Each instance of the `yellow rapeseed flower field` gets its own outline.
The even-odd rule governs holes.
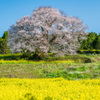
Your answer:
[[[0,64],[18,64],[22,63],[23,64],[27,64],[40,63],[49,63],[47,62],[54,63],[73,63],[75,61],[71,60],[64,60],[60,61],[62,60],[52,61],[38,61],[24,60],[25,59],[19,60],[5,60],[1,59],[0,62]]]
[[[100,79],[95,79],[89,80],[91,79],[79,80],[73,80],[69,81],[65,79],[61,78],[44,79],[11,79],[3,78],[1,79],[0,80],[0,100],[100,100]]]

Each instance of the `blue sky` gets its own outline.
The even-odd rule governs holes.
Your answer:
[[[90,32],[92,31],[98,33],[100,32],[100,0],[0,0],[0,38],[3,35],[4,31],[8,30],[9,26],[13,24],[15,24],[16,21],[24,16],[29,15],[31,15],[32,11],[37,8],[41,6],[50,6],[54,8],[56,8],[62,11],[69,16],[73,16],[78,17],[82,20],[83,20],[84,24],[88,26],[88,30],[86,31]]]

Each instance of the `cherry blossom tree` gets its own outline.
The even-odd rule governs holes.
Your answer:
[[[17,23],[9,28],[9,32],[8,45],[13,53],[17,52],[21,52],[24,48],[26,51],[28,50],[32,52],[36,52],[43,53],[47,54],[49,52],[59,54],[62,56],[66,54],[76,54],[77,49],[80,47],[80,44],[83,39],[85,39],[86,31],[87,28],[84,24],[83,26],[83,21],[78,18],[74,17],[73,16],[69,17],[66,15],[62,15],[59,10],[54,8],[48,7],[41,7],[35,10],[34,10],[31,16],[26,16],[15,22]]]

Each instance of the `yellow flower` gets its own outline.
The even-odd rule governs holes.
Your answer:
[[[95,79],[89,80],[91,79],[77,80],[69,81],[65,79],[61,78],[57,78],[43,79],[11,79],[4,78],[0,79],[0,100],[50,100],[48,99],[53,100],[100,100],[100,79]]]

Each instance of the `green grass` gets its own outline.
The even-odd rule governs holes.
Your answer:
[[[44,64],[40,63],[36,63],[32,64],[0,64],[0,78],[6,77],[7,78],[52,78],[61,77],[66,78],[70,80],[71,79],[78,79],[93,78],[100,78],[100,63],[87,63],[89,64],[85,63],[42,63]]]
[[[93,62],[97,62],[100,61],[100,54],[94,54],[96,55],[88,54],[86,55],[82,54],[79,54],[75,55],[68,55],[64,57],[55,57],[51,56],[47,57],[44,59],[41,60],[47,61],[51,61],[64,60],[72,60],[76,62],[89,63]],[[21,60],[20,56],[21,58],[21,53],[19,54],[8,54],[0,55],[0,60],[3,60],[1,59],[6,60]],[[36,61],[35,58],[34,61]],[[25,59],[27,59],[26,57]],[[23,57],[23,59],[24,59],[24,58]],[[31,60],[32,60],[32,59],[31,58]]]
[[[70,80],[75,79],[80,79],[91,78],[89,79],[96,78],[100,78],[100,55],[83,55],[79,54],[77,55],[62,57],[53,57],[46,59],[44,60],[46,61],[35,61],[17,60],[19,61],[15,60],[14,62],[10,62],[13,61],[8,58],[12,55],[0,55],[0,59],[4,59],[5,60],[0,60],[0,78],[32,78],[51,78],[62,77]],[[22,54],[16,54],[12,56],[16,56],[18,57]],[[9,60],[8,62],[6,61],[7,59]],[[72,62],[69,62],[70,61]]]
[[[20,59],[21,53],[17,54],[0,54],[0,59],[9,60],[13,60],[11,59],[16,60]]]

